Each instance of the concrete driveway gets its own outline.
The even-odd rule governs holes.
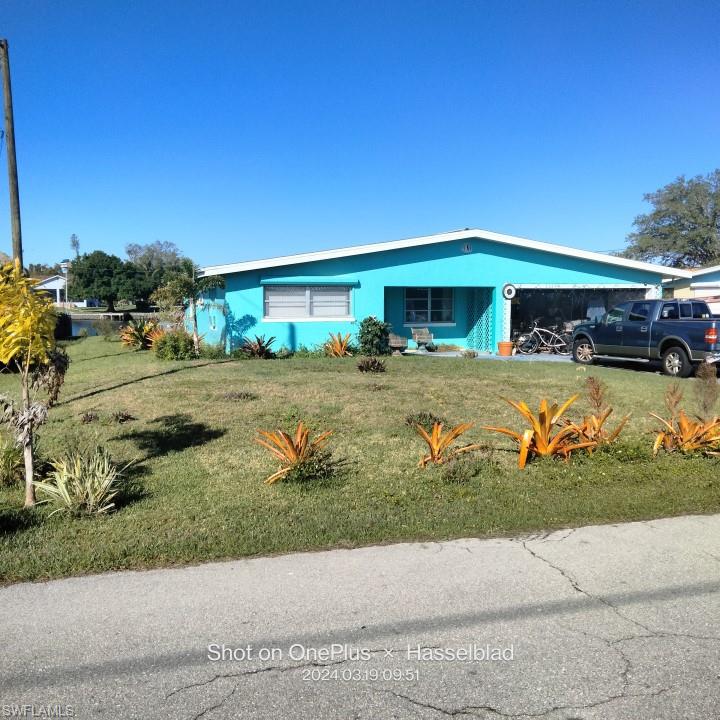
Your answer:
[[[77,718],[234,718],[263,719],[518,718],[622,720],[706,720],[720,717],[720,516],[699,516],[613,526],[591,527],[524,538],[399,545],[255,559],[168,570],[120,573],[0,588],[0,718],[15,710],[30,718],[47,709]]]

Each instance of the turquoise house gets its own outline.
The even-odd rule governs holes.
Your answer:
[[[544,324],[578,321],[604,312],[611,305],[626,299],[661,297],[663,283],[689,276],[689,272],[598,253],[486,231],[468,229],[427,236],[288,256],[205,267],[202,274],[225,276],[225,289],[211,292],[201,300],[198,316],[201,332],[208,343],[223,343],[231,349],[240,345],[244,337],[260,335],[276,337],[275,348],[313,347],[326,341],[330,333],[356,333],[361,319],[371,315],[391,323],[394,333],[411,338],[413,327],[429,328],[436,342],[493,353],[499,343],[540,317]]]

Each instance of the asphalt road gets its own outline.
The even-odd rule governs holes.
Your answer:
[[[720,516],[699,516],[613,526],[591,527],[524,538],[399,545],[255,559],[157,571],[117,573],[36,584],[20,584],[0,589],[0,716],[34,717],[50,710],[77,718],[234,718],[263,719],[518,718],[618,720],[707,720],[720,717]]]

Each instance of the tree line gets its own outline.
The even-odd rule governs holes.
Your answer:
[[[106,304],[109,311],[114,311],[116,302],[122,301],[134,304],[139,311],[150,307],[152,295],[172,278],[187,271],[188,259],[183,257],[176,245],[171,242],[157,241],[149,245],[130,244],[126,247],[127,261],[99,250],[83,254],[79,253],[79,243],[75,245],[76,255],[70,266],[68,274],[68,299],[73,301],[94,298]]]

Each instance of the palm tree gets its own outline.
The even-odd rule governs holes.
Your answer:
[[[189,313],[191,323],[194,348],[196,354],[200,353],[200,339],[198,331],[197,314],[197,302],[203,294],[211,289],[224,287],[225,283],[221,276],[203,277],[199,275],[200,269],[190,258],[183,258],[176,270],[168,273],[166,282],[156,290],[152,297],[153,301],[162,307],[183,306]]]

